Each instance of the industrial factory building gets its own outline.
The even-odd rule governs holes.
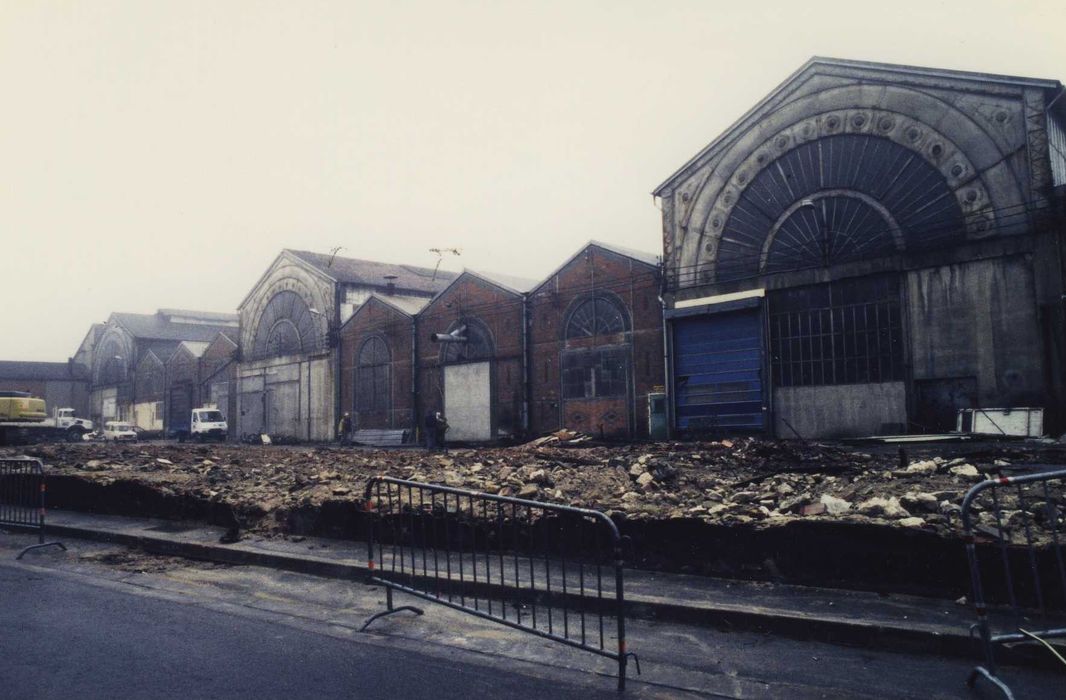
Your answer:
[[[534,288],[530,296],[530,337],[531,429],[534,435],[567,428],[606,438],[646,439],[650,436],[649,404],[662,401],[664,369],[659,267],[657,256],[595,241],[584,246]]]
[[[1066,101],[1059,81],[813,58],[654,190],[663,214],[662,257],[590,241],[541,281],[530,281],[479,271],[456,273],[293,250],[282,250],[232,315],[163,310],[151,315],[118,313],[92,327],[70,363],[86,375],[94,419],[127,418],[152,431],[200,403],[215,403],[230,419],[231,436],[262,433],[314,441],[334,439],[339,417],[348,412],[353,430],[418,434],[426,414],[441,410],[450,422],[449,440],[471,442],[515,439],[567,428],[605,438],[634,439],[749,432],[791,439],[952,431],[960,408],[1042,408],[1046,433],[1066,430],[1066,333],[1063,243],[1066,200]]]
[[[813,58],[656,189],[662,208],[671,419],[678,433],[750,431],[802,438],[941,431],[954,428],[958,408],[1043,407],[1051,429],[1062,430],[1064,414],[1063,187],[1066,182],[1066,101],[1059,81]]]
[[[341,328],[339,351],[341,371],[340,392],[342,412],[350,412],[354,430],[379,430],[412,431],[417,422],[414,377],[414,348],[417,341],[414,317],[430,300],[425,298],[407,298],[374,294],[356,309],[350,319]]]
[[[340,392],[336,390],[340,363],[336,348],[340,329],[359,306],[378,293],[406,300],[431,298],[456,276],[452,273],[404,265],[394,265],[294,250],[283,250],[239,306],[240,326],[240,361],[237,368],[237,422],[239,434],[262,432],[305,440],[332,440],[340,410]]]
[[[143,430],[156,430],[160,428],[163,391],[167,384],[165,377],[165,364],[182,343],[210,343],[221,332],[235,332],[238,324],[237,316],[232,314],[169,309],[161,309],[154,314],[112,313],[107,322],[91,330],[78,355],[86,357],[89,364],[90,413],[94,421],[121,420],[136,421]],[[91,340],[91,351],[82,352]]]
[[[524,348],[526,339],[524,295],[535,282],[530,280],[467,270],[429,303],[417,316],[417,328],[426,341],[418,344],[418,383],[421,411],[442,411],[449,423],[448,440],[486,441],[526,434],[526,394],[524,376]]]
[[[355,430],[403,430],[418,435],[425,414],[441,411],[449,422],[448,440],[467,442],[503,440],[569,428],[617,439],[648,437],[648,398],[663,390],[662,328],[659,301],[659,269],[656,256],[593,241],[582,248],[545,279],[537,281],[481,271],[464,271],[431,300],[403,300],[391,295],[374,295],[359,307],[341,330],[340,353],[342,372],[340,393],[343,410],[351,413]]]

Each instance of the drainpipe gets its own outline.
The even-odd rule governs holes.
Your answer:
[[[333,407],[334,413],[326,436],[332,436],[335,427],[340,418],[342,410],[341,399],[341,391],[342,385],[340,352],[341,348],[340,339],[341,317],[342,285],[338,283],[334,289],[334,317],[333,328],[337,338],[330,337],[331,329],[327,327],[327,348],[330,352],[334,383],[334,396]]]
[[[522,360],[523,382],[523,416],[522,421],[523,437],[528,437],[531,426],[531,390],[532,378],[531,357],[530,336],[531,312],[530,308],[531,300],[529,293],[522,293]]]
[[[417,325],[418,315],[411,315],[411,374],[412,382],[411,387],[412,423],[411,427],[412,433],[412,437],[417,445],[419,436],[419,427],[421,423],[421,412],[418,387],[419,382],[418,353],[418,330]]]
[[[663,340],[664,390],[666,406],[667,428],[667,435],[671,440],[674,436],[674,416],[672,374],[672,340],[665,315],[666,307],[664,296],[666,292],[666,282],[665,259],[660,265],[660,287],[658,297],[660,305],[661,323]]]

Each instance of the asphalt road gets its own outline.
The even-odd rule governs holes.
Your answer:
[[[0,564],[0,695],[13,698],[316,698],[488,698],[515,697],[576,698],[617,697],[607,682],[602,692],[494,669],[306,632],[273,623],[95,585],[41,571]]]

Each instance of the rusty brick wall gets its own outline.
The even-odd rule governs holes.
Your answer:
[[[359,307],[340,332],[341,412],[351,411],[356,428],[409,429],[414,425],[411,366],[412,318],[387,304],[372,298]],[[355,383],[357,355],[366,340],[374,335],[378,335],[384,339],[390,352],[389,379],[391,398],[391,408],[387,411],[370,411],[356,412],[355,407]]]
[[[444,409],[443,378],[440,361],[441,345],[429,339],[432,333],[447,333],[456,322],[463,319],[472,319],[480,323],[489,331],[494,343],[495,353],[492,359],[492,423],[494,432],[520,433],[522,429],[523,396],[522,297],[472,275],[464,274],[419,314],[419,364],[421,413]]]
[[[531,345],[532,385],[531,432],[535,434],[549,432],[564,427],[599,434],[602,428],[605,437],[644,438],[648,433],[647,394],[663,385],[664,377],[661,311],[658,300],[658,274],[655,268],[628,257],[601,248],[593,244],[541,285],[531,298]],[[627,345],[631,377],[629,396],[624,397],[562,400],[560,357],[566,349],[597,346]],[[562,337],[569,312],[584,300],[596,294],[608,296],[621,304],[629,315],[630,331],[616,335],[568,341]]]

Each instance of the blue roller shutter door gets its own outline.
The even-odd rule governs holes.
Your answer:
[[[674,357],[675,414],[678,431],[758,432],[766,429],[762,357],[763,339],[763,325],[760,309],[753,309],[679,319],[674,320]]]

